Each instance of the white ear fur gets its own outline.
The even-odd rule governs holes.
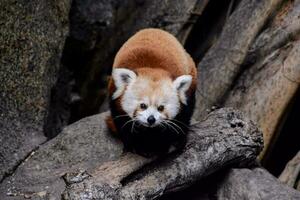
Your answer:
[[[178,91],[180,100],[183,104],[187,105],[186,92],[189,88],[192,82],[192,76],[190,75],[184,75],[180,76],[173,81],[173,84],[176,90]]]
[[[128,69],[122,68],[114,68],[112,72],[112,77],[114,81],[115,87],[116,85],[116,90],[112,96],[112,99],[115,99],[119,97],[122,93],[127,85],[136,79],[136,73]]]

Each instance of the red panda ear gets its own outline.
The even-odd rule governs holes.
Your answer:
[[[178,91],[180,100],[182,103],[186,105],[187,103],[186,95],[186,91],[188,90],[191,85],[192,81],[192,76],[190,75],[184,75],[177,77],[173,82],[173,84],[176,90]]]
[[[122,93],[127,85],[136,79],[136,73],[131,70],[123,68],[114,68],[112,72],[112,78],[113,78],[116,89],[112,96],[112,99],[115,99],[121,96]]]

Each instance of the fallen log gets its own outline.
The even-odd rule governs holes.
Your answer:
[[[95,169],[84,173],[80,172],[86,178],[80,178],[76,172],[73,176],[69,174],[65,175],[66,184],[68,185],[63,195],[64,199],[80,199],[84,197],[88,199],[154,199],[164,194],[186,188],[196,181],[230,165],[241,165],[255,160],[256,157],[262,148],[262,134],[251,121],[247,120],[241,113],[230,109],[220,109],[208,115],[204,121],[193,125],[193,131],[189,134],[187,144],[182,152],[174,152],[166,158],[153,161],[139,156],[128,153],[113,161],[101,165]],[[74,177],[79,180],[74,182]]]

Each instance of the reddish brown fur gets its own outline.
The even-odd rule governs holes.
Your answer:
[[[173,80],[182,75],[191,75],[193,78],[192,84],[189,90],[188,94],[195,91],[196,86],[197,72],[195,64],[191,58],[174,36],[162,30],[149,28],[140,31],[131,37],[121,48],[117,54],[114,61],[113,68],[127,68],[136,72],[140,76],[146,76],[157,81],[168,77]],[[110,97],[115,90],[115,88],[112,80],[110,80],[109,89]]]
[[[117,129],[115,125],[111,116],[109,116],[106,118],[106,122],[107,126],[111,133],[116,134],[117,133]]]

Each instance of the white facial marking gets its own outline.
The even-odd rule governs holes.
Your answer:
[[[143,82],[139,80],[141,78],[138,78],[132,82],[128,85],[126,90],[124,93],[121,103],[121,105],[124,111],[132,118],[133,118],[134,112],[140,105],[140,101],[139,96],[140,96],[138,90],[143,90],[147,89],[148,85],[148,80],[144,80],[144,82]]]
[[[116,85],[116,90],[112,96],[112,99],[116,99],[116,98],[120,97],[120,96],[124,90],[126,86],[132,82],[136,79],[136,75],[133,71],[123,68],[115,68],[112,73],[112,77],[114,81],[115,87]]]
[[[173,84],[175,89],[178,91],[180,100],[183,104],[187,105],[186,92],[189,88],[192,82],[192,76],[188,75],[183,75],[179,77],[174,80]]]
[[[132,118],[136,118],[138,121],[147,126],[149,125],[148,118],[153,115],[155,121],[151,126],[156,126],[166,119],[172,119],[178,114],[179,110],[180,104],[178,96],[178,89],[174,85],[171,79],[162,80],[158,82],[154,82],[146,78],[137,76],[138,77],[128,84],[123,96],[121,100],[121,105],[124,111]],[[163,110],[158,110],[159,106],[163,106]],[[141,108],[142,103],[146,105],[146,107]]]
[[[164,116],[159,112],[158,112],[157,108],[156,108],[152,106],[143,111],[137,114],[137,119],[141,122],[146,125],[148,125],[148,118],[151,116],[153,116],[155,120],[154,124],[152,125],[154,126],[160,123],[161,123],[161,122],[164,118]]]

